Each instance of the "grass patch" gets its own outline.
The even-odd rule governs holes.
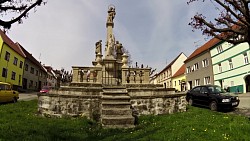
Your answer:
[[[208,141],[229,140],[233,141],[238,140],[250,140],[249,132],[250,130],[250,122],[248,118],[241,116],[225,114],[227,113],[214,112],[207,109],[195,107],[187,107],[189,108],[187,112],[169,115],[149,116],[141,116],[139,119],[139,124],[136,128],[130,129],[103,129],[96,123],[86,119],[87,118],[72,118],[68,117],[62,118],[47,118],[36,115],[37,111],[37,100],[31,101],[21,101],[17,103],[0,105],[0,141],[9,140],[7,141],[24,140],[40,141],[49,140],[64,140],[77,141],[81,140],[92,141],[98,140],[107,141],[111,140],[118,141],[130,141],[140,140],[138,141],[153,140],[174,141],[178,140],[182,141],[187,140],[196,140],[203,141],[210,140]]]

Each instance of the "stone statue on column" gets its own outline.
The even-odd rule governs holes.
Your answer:
[[[118,42],[120,41],[116,41],[116,59],[121,61],[122,60],[122,56],[123,52],[122,49],[123,47],[121,43]]]
[[[95,46],[96,45],[95,55],[96,54],[102,54],[102,42],[101,44],[102,40],[98,40],[100,41],[96,42]]]
[[[108,12],[107,23],[113,23],[113,20],[116,14],[115,9],[114,7],[110,6]]]
[[[106,57],[113,57],[114,55],[115,41],[114,35],[112,34],[110,34],[110,36],[107,42],[107,46],[105,50],[106,52]]]

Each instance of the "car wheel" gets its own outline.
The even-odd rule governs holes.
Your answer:
[[[213,111],[217,111],[217,107],[218,109],[217,104],[215,101],[214,102],[213,100],[210,104],[210,109]]]
[[[17,102],[17,98],[15,96],[12,101],[14,102],[12,103],[16,103]]]
[[[188,105],[192,106],[193,105],[193,101],[191,97],[188,101]]]

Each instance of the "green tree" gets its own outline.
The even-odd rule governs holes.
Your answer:
[[[191,18],[191,22],[188,24],[190,25],[195,29],[201,30],[205,35],[212,36],[230,43],[236,44],[244,42],[248,42],[249,45],[250,41],[250,15],[249,6],[250,0],[189,0],[187,3],[189,4],[195,2],[206,2],[214,5],[215,6],[215,10],[219,11],[217,17],[216,17],[212,20],[207,19],[205,15],[198,13],[193,17]]]
[[[21,24],[22,23],[22,19],[24,19],[28,17],[28,12],[32,9],[36,10],[35,9],[36,7],[46,3],[48,3],[43,0],[0,0],[0,13],[1,17],[0,22],[0,26],[1,26],[6,29],[9,29],[13,23],[17,23]]]

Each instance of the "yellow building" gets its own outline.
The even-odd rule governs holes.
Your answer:
[[[22,87],[22,83],[23,67],[25,59],[25,55],[19,46],[16,45],[4,32],[0,30],[0,81],[5,82],[11,83],[13,85],[13,89],[17,90],[17,89]]]
[[[177,92],[178,91],[186,91],[186,84],[185,69],[185,65],[186,64],[182,65],[180,69],[173,75],[171,79],[173,88],[175,88]]]

